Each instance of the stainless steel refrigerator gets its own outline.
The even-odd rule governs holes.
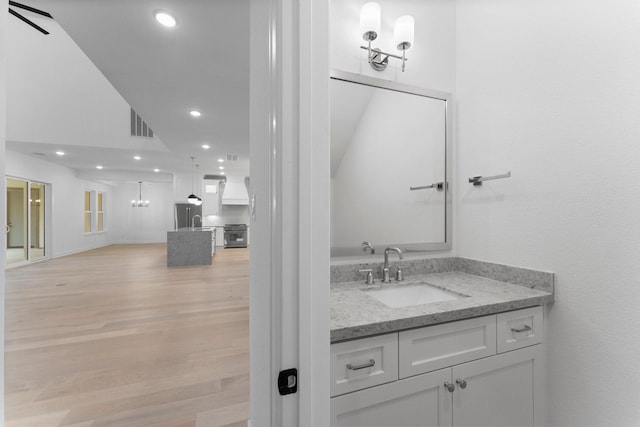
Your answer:
[[[177,230],[181,228],[192,228],[192,223],[197,227],[202,227],[202,205],[197,206],[193,204],[187,203],[175,203],[175,212],[174,217],[175,229]],[[194,219],[195,215],[199,215],[199,219],[197,216],[194,221]]]

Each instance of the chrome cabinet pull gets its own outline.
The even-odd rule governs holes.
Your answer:
[[[511,331],[515,333],[519,333],[531,331],[532,330],[531,326],[527,325],[524,326],[520,328],[511,328]]]
[[[357,365],[347,364],[347,369],[352,370],[359,370],[367,368],[372,367],[375,365],[375,360],[373,359],[369,359],[371,360],[367,363],[361,365]]]
[[[456,383],[461,389],[465,389],[467,387],[467,383],[466,380],[457,378],[459,379],[456,379]]]
[[[444,386],[450,393],[452,393],[454,392],[456,388],[455,385],[445,381]]]

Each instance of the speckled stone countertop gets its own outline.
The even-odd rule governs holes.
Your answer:
[[[405,276],[405,281],[382,284],[378,281],[373,285],[366,285],[362,279],[356,282],[331,283],[331,343],[336,342],[469,318],[550,303],[553,299],[553,291],[540,290],[530,286],[517,285],[458,271],[448,271],[439,273]],[[391,308],[367,294],[367,289],[379,289],[383,287],[404,286],[425,282],[438,288],[464,295],[458,299],[400,308]]]

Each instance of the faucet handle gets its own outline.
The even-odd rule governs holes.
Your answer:
[[[368,269],[362,269],[358,271],[361,273],[367,273],[365,284],[374,284],[373,271],[374,270],[370,268]]]
[[[397,266],[396,269],[396,281],[402,281],[404,280],[403,275],[403,271],[402,271],[400,266]]]

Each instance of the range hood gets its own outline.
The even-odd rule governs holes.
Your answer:
[[[222,196],[222,205],[249,205],[249,198],[246,186],[244,182],[227,179],[224,188]]]

